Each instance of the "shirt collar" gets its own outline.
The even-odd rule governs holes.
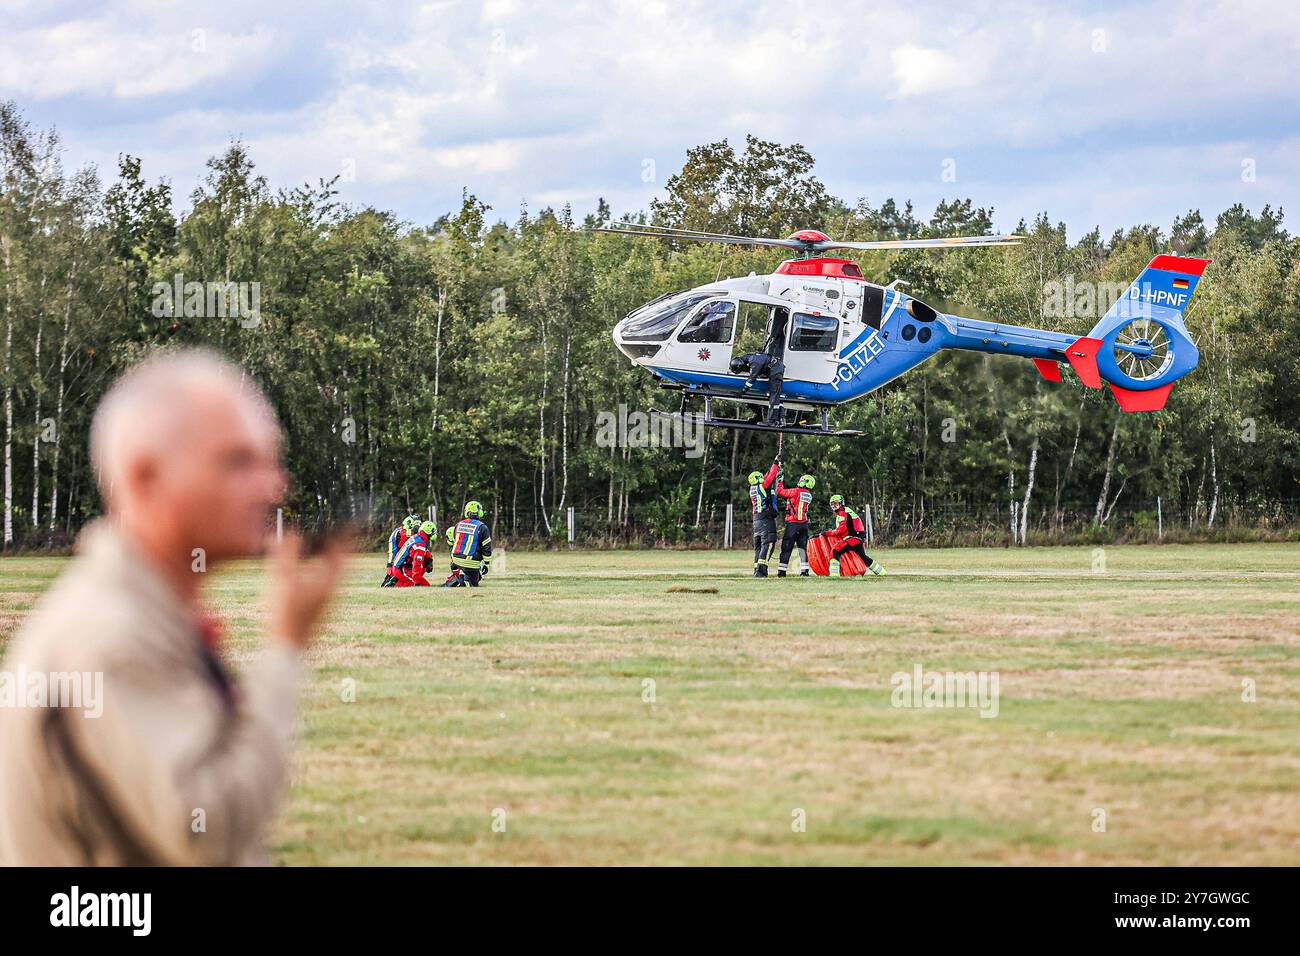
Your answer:
[[[162,619],[175,622],[188,621],[191,630],[199,635],[206,646],[215,647],[220,640],[221,628],[219,619],[213,613],[201,608],[197,611],[182,598],[164,576],[120,527],[109,518],[100,518],[87,525],[78,539],[78,555],[95,569],[95,573],[112,578],[139,598]]]

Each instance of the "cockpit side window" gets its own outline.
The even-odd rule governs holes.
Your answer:
[[[629,316],[621,326],[620,336],[626,341],[664,341],[668,339],[684,317],[709,296],[706,294],[670,299],[660,304],[648,307],[645,315]]]
[[[691,318],[678,335],[678,341],[684,343],[709,343],[718,344],[731,342],[735,321],[735,303],[731,301],[717,301],[705,305],[698,314]]]

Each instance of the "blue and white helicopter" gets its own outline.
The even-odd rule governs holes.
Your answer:
[[[1161,410],[1175,381],[1195,369],[1200,356],[1182,317],[1210,260],[1158,254],[1088,334],[1081,336],[944,314],[900,290],[901,280],[882,286],[867,282],[856,262],[822,255],[833,250],[946,249],[1016,245],[1024,237],[1009,235],[841,243],[816,230],[801,230],[784,239],[745,237],[618,222],[596,230],[629,236],[785,248],[798,253],[770,274],[731,278],[659,297],[626,316],[613,330],[614,343],[632,362],[653,374],[663,387],[682,391],[682,413],[691,399],[702,399],[704,425],[818,435],[861,434],[830,427],[830,409],[872,392],[947,348],[1031,358],[1045,379],[1061,382],[1060,362],[1067,361],[1085,387],[1100,388],[1105,381],[1125,412]],[[741,356],[779,357],[784,366],[783,381],[747,375]],[[718,417],[713,413],[716,401],[740,402],[750,417]]]

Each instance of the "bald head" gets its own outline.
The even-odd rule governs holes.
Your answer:
[[[131,535],[169,538],[176,549],[205,548],[210,560],[253,553],[260,547],[269,512],[283,492],[284,478],[279,459],[279,430],[272,410],[258,387],[241,369],[209,351],[187,350],[156,355],[129,371],[109,390],[95,414],[91,432],[91,458],[108,510]]]

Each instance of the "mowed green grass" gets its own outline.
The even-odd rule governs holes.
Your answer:
[[[511,553],[480,590],[380,590],[378,556],[355,557],[339,605],[314,652],[292,789],[270,837],[274,861],[285,864],[1293,864],[1300,856],[1300,544],[985,550],[880,551],[890,576],[866,579],[752,579],[744,552],[615,552]],[[891,675],[919,664],[927,671],[997,671],[1000,711],[990,720],[974,709],[907,709],[891,706]],[[252,563],[212,575],[209,600],[228,619],[237,666],[254,650],[261,620],[259,570]],[[58,559],[0,560],[1,643],[60,566]],[[1255,701],[1242,700],[1245,680],[1254,681]],[[672,587],[716,589],[716,593],[669,592]]]

